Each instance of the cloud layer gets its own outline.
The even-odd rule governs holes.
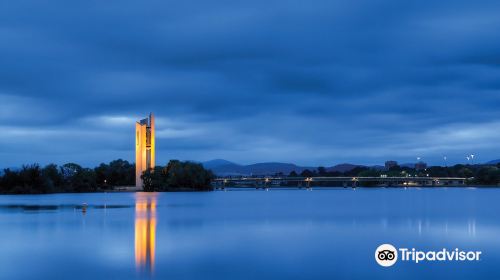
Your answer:
[[[306,165],[332,165],[343,161],[378,165],[389,158],[409,163],[418,157],[435,164],[442,164],[445,154],[450,162],[464,162],[466,154],[474,153],[482,161],[500,158],[500,121],[497,116],[500,102],[500,39],[496,33],[500,26],[498,1],[441,1],[437,2],[407,1],[286,1],[282,0],[230,1],[63,1],[5,0],[0,5],[0,151],[0,168],[32,162],[40,163],[73,161],[91,165],[117,158],[134,159],[134,121],[153,111],[158,118],[158,160],[166,162],[171,158],[199,160],[222,158],[243,163],[262,161],[288,161]]]

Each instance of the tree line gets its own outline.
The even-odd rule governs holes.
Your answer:
[[[86,168],[74,163],[67,163],[60,166],[52,163],[42,167],[38,164],[23,165],[20,169],[15,170],[9,169],[4,169],[0,177],[0,193],[7,194],[37,194],[75,192],[88,192],[111,191],[120,186],[135,186],[135,164],[119,159],[106,164],[102,163],[94,168]],[[145,172],[143,176],[148,182],[145,186],[144,191],[202,190],[211,190],[210,184],[213,174],[203,168],[201,164],[172,160],[165,167],[157,166],[153,172],[149,171]]]
[[[467,165],[459,164],[449,167],[433,166],[423,169],[419,169],[403,166],[394,166],[389,169],[374,168],[363,166],[358,166],[346,172],[333,171],[329,171],[324,167],[319,167],[315,170],[304,170],[300,173],[293,171],[288,175],[291,177],[314,177],[318,176],[325,177],[378,177],[382,176],[393,177],[404,177],[409,176],[416,177],[455,177],[468,178],[467,183],[471,185],[500,185],[500,163],[495,165]]]
[[[154,170],[149,170],[143,173],[144,191],[206,191],[212,189],[211,182],[214,177],[214,175],[211,170],[205,169],[202,164],[190,162],[182,162],[178,160],[172,160],[165,166],[156,166]]]

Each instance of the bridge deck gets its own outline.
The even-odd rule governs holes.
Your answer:
[[[236,178],[217,178],[213,180],[213,184],[217,186],[236,185],[257,185],[255,186],[279,185],[288,186],[293,185],[302,186],[306,183],[306,186],[317,185],[323,185],[328,182],[340,184],[344,186],[350,185],[353,186],[368,184],[392,186],[404,186],[453,185],[464,185],[467,179],[459,177],[240,177]]]

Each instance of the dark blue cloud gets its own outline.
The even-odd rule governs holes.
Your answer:
[[[451,162],[463,162],[467,154],[474,153],[483,161],[500,157],[500,120],[496,117],[500,104],[500,40],[494,31],[500,28],[497,12],[500,6],[496,1],[441,1],[437,2],[395,1],[234,1],[63,1],[5,0],[0,5],[0,143],[0,167],[36,161],[41,163],[74,161],[89,165],[119,157],[133,160],[133,122],[153,110],[158,118],[158,159],[165,162],[171,158],[202,160],[224,158],[245,163],[259,161],[289,161],[309,165],[330,165],[345,161],[372,164],[394,159],[405,162],[414,161],[417,156],[440,165],[445,154]]]

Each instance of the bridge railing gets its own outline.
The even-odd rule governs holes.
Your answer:
[[[255,177],[217,178],[213,180],[213,184],[221,186],[232,185],[282,185],[291,186],[294,182],[298,186],[306,185],[308,188],[312,185],[322,185],[329,182],[338,184],[354,186],[363,185],[370,185],[404,186],[419,185],[423,186],[432,185],[464,185],[467,179],[468,178],[456,177],[414,177],[403,177]]]

